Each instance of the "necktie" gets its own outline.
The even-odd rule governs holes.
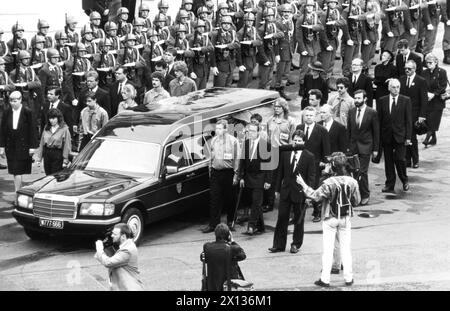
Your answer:
[[[119,94],[120,96],[122,89],[122,83],[119,83],[118,95]]]
[[[51,105],[50,109],[54,109],[54,103],[51,103]]]
[[[309,137],[309,126],[306,126],[305,138],[305,142],[308,141]]]
[[[361,113],[361,108],[358,108],[357,121],[358,128],[360,128],[361,124],[361,119],[360,121]]]
[[[393,110],[396,105],[396,100],[394,96],[392,99],[392,100],[391,115],[393,111]]]
[[[357,84],[356,83],[357,78],[354,74],[353,79],[353,85]]]
[[[410,77],[408,77],[407,80],[407,87],[410,88]]]

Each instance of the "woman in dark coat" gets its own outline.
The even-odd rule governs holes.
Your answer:
[[[324,70],[321,61],[317,61],[312,64],[307,65],[312,72],[305,75],[303,87],[300,87],[299,92],[299,96],[302,96],[302,101],[301,106],[302,110],[310,105],[308,99],[309,95],[309,91],[313,89],[317,89],[321,91],[323,95],[320,104],[321,106],[327,103],[329,91],[327,81],[323,77]]]
[[[216,242],[213,242],[204,244],[203,249],[204,250],[201,256],[202,261],[205,261],[207,266],[207,291],[223,291],[225,281],[227,281],[227,267],[230,267],[230,279],[244,279],[241,273],[237,262],[245,259],[246,255],[243,249],[235,242],[233,240],[230,230],[226,224],[220,223],[215,229]]]
[[[427,148],[429,144],[434,146],[437,142],[436,133],[439,129],[443,111],[445,107],[445,99],[442,97],[446,95],[446,89],[448,81],[446,70],[439,67],[438,64],[438,59],[435,55],[430,53],[425,58],[427,68],[423,71],[422,75],[425,79],[427,83],[428,101],[426,117],[426,121],[428,126],[428,132],[423,143]]]
[[[374,80],[373,82],[376,87],[375,93],[375,97],[376,103],[383,96],[389,95],[388,84],[389,83],[388,79],[393,78],[397,78],[396,73],[397,71],[395,66],[393,63],[394,57],[391,51],[385,50],[381,56],[381,63],[375,66],[374,73]]]
[[[22,185],[22,175],[31,174],[32,160],[32,156],[38,146],[37,134],[37,130],[31,110],[22,105],[22,94],[16,91],[10,94],[9,100],[11,107],[3,114],[0,132],[0,155],[6,154],[9,174],[14,175],[15,191],[19,190]]]

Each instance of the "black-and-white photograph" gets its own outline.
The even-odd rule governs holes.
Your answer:
[[[274,304],[272,293],[306,291],[450,291],[450,208],[450,84],[447,71],[450,67],[450,0],[19,0],[2,2],[0,13],[0,291],[28,292],[125,291],[180,292],[173,306],[215,310],[228,304],[266,308]],[[252,292],[231,300],[210,299],[211,292]]]

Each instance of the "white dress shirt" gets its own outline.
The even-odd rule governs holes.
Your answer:
[[[60,102],[60,100],[55,101],[57,102],[51,103],[50,104],[50,109],[54,108],[52,109],[57,109]]]
[[[331,120],[327,122],[324,121],[324,127],[328,130],[326,131],[330,132],[332,125],[334,121],[331,117]]]
[[[15,110],[13,108],[13,130],[17,130],[18,126],[19,119],[22,108],[22,106],[20,106],[19,109]]]
[[[406,79],[407,87],[410,88],[412,84],[415,77],[416,73],[415,73],[409,77],[407,75]],[[409,80],[409,85],[408,82],[408,78]]]
[[[359,108],[357,108],[356,115],[356,122],[358,126],[359,129],[361,126],[362,121],[366,110],[367,105],[364,104],[364,105]],[[362,109],[360,111],[360,116],[358,120],[358,109]]]
[[[358,80],[361,73],[357,74],[353,74],[352,77],[352,83],[355,84],[356,84],[356,83]]]
[[[294,151],[292,152],[290,160],[292,164],[292,162],[295,155],[295,158],[296,156],[293,168],[293,170],[295,170],[297,166],[301,156],[302,152],[301,150],[297,150],[299,151]]]

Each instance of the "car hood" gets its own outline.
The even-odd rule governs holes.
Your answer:
[[[23,188],[22,190],[31,194],[42,193],[76,197],[83,199],[106,200],[140,183],[148,178],[139,180],[125,176],[116,174],[92,171],[69,170],[65,170],[54,175],[45,177]]]

